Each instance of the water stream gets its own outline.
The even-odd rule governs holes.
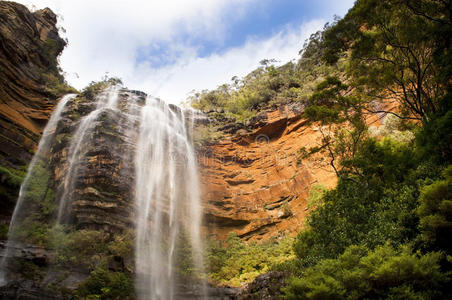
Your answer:
[[[182,271],[175,261],[180,259],[180,249],[188,249],[191,254],[191,265],[195,273],[202,274],[204,270],[201,252],[202,247],[200,234],[201,214],[197,169],[195,157],[188,133],[183,110],[174,106],[170,107],[164,102],[148,97],[145,105],[141,111],[139,134],[136,151],[136,209],[137,213],[136,242],[136,256],[137,292],[139,299],[154,300],[168,300],[177,298],[178,275]]]
[[[73,136],[68,150],[69,162],[68,170],[64,182],[64,190],[59,201],[57,220],[58,224],[63,224],[69,222],[71,197],[75,187],[74,185],[77,179],[77,173],[80,167],[80,163],[83,157],[82,147],[90,136],[90,134],[97,122],[99,115],[106,110],[113,110],[117,109],[117,104],[119,96],[119,86],[114,86],[107,89],[96,97],[96,109],[92,111],[81,119],[79,124]]]
[[[129,182],[135,198],[129,200],[135,211],[131,217],[135,226],[135,281],[137,298],[143,300],[160,300],[183,299],[188,285],[196,285],[196,299],[204,299],[206,295],[206,286],[202,278],[204,274],[204,267],[202,255],[201,224],[202,211],[199,192],[197,165],[191,139],[195,112],[187,110],[187,116],[182,109],[151,97],[143,98],[132,92],[114,86],[99,94],[91,105],[92,109],[78,120],[63,153],[63,161],[67,166],[58,170],[64,170],[65,174],[55,197],[44,194],[32,199],[28,195],[38,183],[45,194],[54,186],[50,176],[44,184],[48,185],[48,189],[42,189],[42,184],[35,180],[40,177],[39,168],[51,173],[52,149],[59,121],[65,108],[76,95],[67,95],[60,101],[46,126],[37,151],[31,162],[25,179],[21,187],[19,197],[10,226],[10,233],[14,231],[21,232],[20,226],[30,215],[43,214],[38,209],[44,201],[50,201],[56,206],[55,214],[48,216],[47,225],[72,224],[73,203],[77,198],[80,180],[84,176],[89,158],[89,149],[93,149],[99,136],[102,132],[105,120],[118,120],[114,127],[117,133],[133,152],[121,153],[114,157],[122,164],[128,164],[135,176],[128,174],[121,174],[121,180]],[[5,273],[8,257],[13,255],[7,251],[21,241],[10,234],[0,266],[0,284],[5,285],[7,277]],[[108,152],[118,151],[117,147],[110,147]]]
[[[0,262],[0,286],[6,284],[6,276],[5,272],[7,260],[10,254],[9,252],[15,242],[17,242],[10,238],[14,235],[14,230],[16,230],[16,222],[17,224],[19,214],[24,210],[23,206],[26,201],[26,193],[32,182],[35,168],[40,167],[37,165],[48,163],[53,139],[55,133],[56,127],[62,116],[62,113],[67,104],[76,97],[75,93],[66,95],[60,100],[45,127],[36,152],[31,161],[28,167],[27,173],[21,185],[18,198],[10,223],[8,236],[9,238],[3,254],[2,260]]]

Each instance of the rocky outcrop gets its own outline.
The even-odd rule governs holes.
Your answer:
[[[240,290],[236,297],[237,300],[276,300],[280,299],[283,294],[281,290],[284,287],[286,278],[289,277],[287,273],[276,271],[274,271],[259,275],[254,281],[253,281]]]
[[[56,25],[57,21],[56,15],[48,8],[31,13],[24,5],[6,1],[0,1],[0,145],[1,186],[0,195],[0,222],[7,222],[13,210],[18,191],[18,183],[20,175],[27,164],[30,160],[39,140],[42,131],[55,105],[58,95],[49,91],[47,79],[54,78],[57,82],[63,80],[58,71],[57,62],[57,57],[66,45],[65,41],[59,37]],[[13,174],[18,170],[18,174]]]
[[[302,117],[303,108],[298,103],[271,109],[262,112],[245,126],[238,127],[228,126],[223,127],[224,137],[217,142],[205,145],[198,149],[202,195],[205,207],[206,229],[215,238],[224,239],[229,232],[233,231],[246,240],[261,240],[284,233],[294,233],[300,229],[308,212],[307,201],[310,189],[313,184],[322,184],[328,187],[334,186],[336,181],[334,170],[330,167],[328,159],[321,153],[304,158],[303,154],[306,149],[322,145],[322,137],[318,127],[308,125]]]
[[[49,268],[50,265],[54,263],[56,258],[55,251],[32,245],[10,243],[12,242],[0,241],[0,259],[3,259],[3,255],[7,252],[9,257],[13,262],[4,266],[8,272],[8,283],[0,286],[0,298],[5,300],[22,299],[32,300],[49,299],[68,299],[58,292],[61,289],[72,289],[89,276],[89,274],[75,268],[71,270],[70,274],[63,270],[58,270],[58,268]],[[51,282],[58,282],[58,285],[52,286]],[[45,278],[41,278],[45,272]],[[44,283],[38,284],[41,280]]]
[[[118,99],[118,109],[103,109],[98,116],[80,146],[77,163],[78,167],[77,171],[71,175],[74,179],[73,190],[69,196],[71,208],[66,209],[73,214],[67,217],[69,223],[75,224],[78,229],[85,229],[102,230],[115,233],[133,228],[133,211],[135,181],[134,176],[134,154],[138,132],[136,119],[130,118],[131,110],[144,103],[145,96],[124,89],[119,92]],[[69,155],[69,149],[76,130],[80,124],[80,120],[96,108],[96,102],[92,99],[80,96],[69,103],[63,113],[63,118],[57,126],[52,161],[54,182],[54,188],[56,192],[56,199],[61,199],[65,189],[65,180],[68,175],[68,169],[72,159]]]

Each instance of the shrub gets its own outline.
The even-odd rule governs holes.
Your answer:
[[[219,283],[235,286],[239,286],[252,281],[259,275],[267,272],[277,265],[294,258],[292,248],[293,238],[287,237],[280,239],[274,239],[266,242],[258,243],[252,242],[246,245],[235,233],[231,233],[228,237],[225,243],[211,241],[207,251],[207,257],[209,265],[209,278]]]
[[[336,259],[328,259],[320,261],[318,265],[306,269],[302,277],[289,279],[289,284],[284,290],[286,294],[285,299],[432,299],[441,296],[439,289],[449,280],[448,274],[441,273],[439,263],[442,253],[434,252],[423,255],[419,253],[412,253],[411,247],[405,246],[395,249],[388,244],[378,247],[374,250],[370,250],[363,246],[351,246],[341,255]]]
[[[417,213],[420,218],[420,227],[421,233],[420,238],[428,246],[437,249],[444,249],[450,252],[452,249],[450,241],[450,237],[452,233],[452,166],[450,166],[444,170],[444,180],[439,180],[423,188],[419,199],[420,205],[417,209]]]
[[[122,81],[120,78],[116,77],[111,77],[105,76],[101,81],[97,81],[97,82],[93,81],[82,91],[81,96],[89,99],[92,100],[96,97],[95,96],[107,88],[111,86],[120,85],[122,85]]]
[[[9,226],[5,224],[0,224],[0,240],[6,240],[8,238],[8,234]]]
[[[57,225],[53,228],[51,233],[52,239],[52,248],[56,249],[57,259],[57,263],[64,266],[78,265],[88,269],[92,269],[99,265],[107,255],[108,245],[107,245],[109,237],[106,232],[91,230],[82,230],[66,232],[65,228]]]
[[[120,272],[111,272],[102,268],[98,268],[91,272],[89,277],[80,285],[76,291],[76,296],[85,299],[101,299],[106,300],[110,299],[115,300],[119,299],[123,300],[132,299],[133,297],[134,289],[133,282],[129,276]]]

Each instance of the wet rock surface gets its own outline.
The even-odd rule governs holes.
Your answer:
[[[143,103],[144,99],[130,96],[135,93],[127,90],[122,90],[119,94],[118,109],[105,109],[99,115],[80,146],[76,171],[72,175],[74,183],[74,191],[69,195],[71,207],[67,209],[68,215],[64,217],[79,229],[103,230],[112,233],[118,233],[133,227],[134,179],[134,155],[137,130],[137,124],[136,119],[128,117],[132,110]],[[78,96],[63,112],[64,118],[56,128],[57,132],[52,161],[54,168],[54,175],[56,195],[57,199],[61,198],[65,188],[65,180],[68,175],[68,169],[72,159],[68,152],[68,147],[82,117],[87,115],[95,109],[95,101]]]
[[[69,276],[66,275],[67,271],[55,270],[49,269],[44,278],[40,278],[42,271],[47,269],[56,259],[54,251],[33,245],[13,243],[5,241],[0,241],[0,260],[8,252],[9,262],[5,267],[8,269],[8,282],[0,287],[0,298],[5,300],[14,299],[36,300],[41,299],[70,299],[49,287],[49,284],[56,281],[59,282],[58,291],[65,289],[70,289],[75,287],[81,282],[86,279],[89,274],[78,270],[72,270]],[[63,276],[65,280],[60,280]]]

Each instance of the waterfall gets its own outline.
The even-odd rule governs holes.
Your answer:
[[[31,162],[21,189],[10,227],[9,237],[0,266],[0,284],[7,284],[6,270],[14,272],[12,264],[8,264],[9,257],[14,257],[14,252],[8,253],[10,248],[20,251],[20,245],[33,247],[33,242],[20,235],[25,227],[33,230],[37,221],[46,231],[46,237],[56,244],[59,237],[76,232],[78,228],[85,229],[83,210],[95,201],[113,201],[112,198],[101,198],[103,193],[109,197],[114,194],[109,186],[105,191],[94,184],[96,179],[116,175],[108,181],[112,186],[119,182],[124,193],[115,205],[122,205],[125,214],[130,212],[130,221],[126,219],[122,224],[135,225],[135,286],[138,299],[147,300],[169,300],[189,297],[199,299],[206,298],[207,290],[204,278],[204,267],[202,254],[201,225],[202,214],[199,191],[197,164],[191,138],[196,111],[185,111],[178,107],[139,93],[112,86],[97,95],[92,102],[82,96],[71,103],[71,111],[66,106],[76,95],[68,95],[62,98],[51,117],[45,129],[37,151]],[[100,173],[91,173],[99,153],[107,154],[111,169],[99,169]],[[48,261],[45,280],[52,280],[61,274],[61,265]],[[95,218],[97,212],[88,210],[90,219],[95,225],[102,224],[102,229],[92,228],[112,234],[119,226],[108,232],[110,223]],[[96,192],[100,196],[91,202],[84,193],[86,189]],[[88,174],[94,177],[93,181],[86,180]],[[115,144],[102,144],[108,141],[115,141]],[[194,293],[191,285],[196,285]],[[14,232],[19,233],[17,239]]]
[[[48,162],[51,147],[57,125],[61,118],[62,113],[68,102],[75,98],[76,94],[67,94],[60,100],[45,127],[36,152],[29,165],[26,176],[20,188],[19,195],[11,220],[8,234],[9,238],[6,246],[4,250],[3,257],[0,263],[0,285],[5,284],[6,280],[5,267],[6,269],[7,258],[9,255],[9,250],[14,242],[11,238],[13,232],[18,218],[18,213],[22,211],[22,207],[25,201],[25,195],[30,185],[35,167],[41,162],[46,163]]]
[[[113,110],[117,109],[117,104],[119,96],[119,86],[113,86],[108,88],[96,97],[96,109],[90,112],[89,114],[82,118],[71,140],[68,152],[69,159],[68,160],[69,164],[67,173],[64,180],[64,190],[59,201],[57,223],[63,224],[68,222],[69,214],[70,211],[69,206],[72,194],[74,192],[75,184],[77,177],[76,175],[80,168],[81,161],[83,157],[83,149],[82,147],[95,125],[101,113],[107,110]]]
[[[197,168],[194,152],[188,135],[184,114],[182,110],[174,106],[170,107],[162,101],[148,97],[145,105],[141,111],[139,134],[136,150],[135,166],[136,170],[136,210],[137,214],[136,235],[136,254],[137,294],[139,299],[166,300],[177,298],[177,274],[181,271],[176,263],[178,249],[186,247],[190,248],[193,269],[201,275],[204,271],[201,251],[202,247],[200,235],[201,215],[201,207],[199,194]],[[187,240],[180,238],[186,236]]]

